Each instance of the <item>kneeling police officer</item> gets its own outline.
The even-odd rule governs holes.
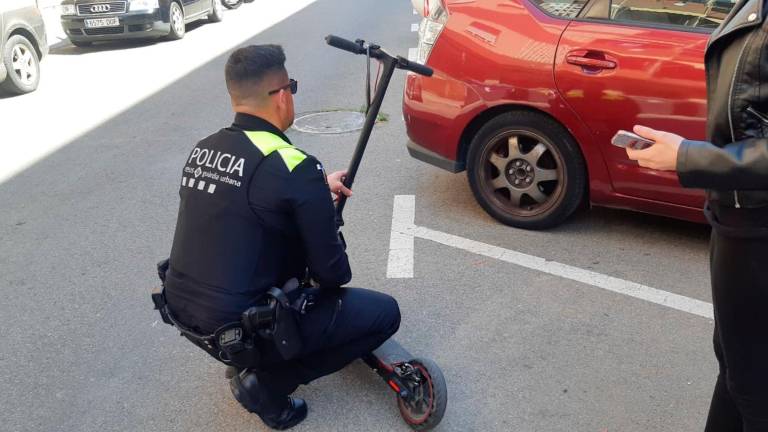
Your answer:
[[[170,260],[161,271],[165,289],[159,306],[167,322],[173,323],[192,342],[236,371],[229,384],[235,397],[249,411],[257,414],[272,429],[286,429],[299,423],[308,415],[305,401],[289,396],[298,386],[334,372],[381,345],[399,329],[400,313],[396,300],[384,294],[357,288],[339,288],[352,278],[345,247],[337,232],[332,194],[352,194],[342,183],[343,171],[326,176],[320,162],[293,146],[284,132],[294,121],[293,95],[297,90],[297,82],[287,76],[283,49],[275,44],[243,47],[232,54],[226,65],[226,82],[235,115],[234,123],[199,142],[188,156],[181,179],[179,212]],[[312,291],[290,281],[311,279],[314,283]],[[268,313],[266,330],[261,326],[265,309]]]

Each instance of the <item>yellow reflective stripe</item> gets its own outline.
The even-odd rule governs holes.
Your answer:
[[[278,136],[269,132],[259,131],[244,131],[246,135],[251,141],[262,153],[265,157],[277,150],[281,148],[293,147],[292,145],[284,141]]]
[[[306,159],[306,155],[300,151],[292,147],[290,148],[282,148],[277,150],[280,155],[288,168],[291,173],[295,168],[297,166]]]
[[[280,155],[290,172],[292,172],[300,163],[306,159],[306,155],[297,149],[292,145],[284,141],[278,136],[269,132],[259,131],[243,131],[258,150],[266,157],[275,151]]]

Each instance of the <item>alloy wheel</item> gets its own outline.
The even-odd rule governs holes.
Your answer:
[[[36,82],[38,72],[37,70],[35,57],[29,48],[21,44],[18,44],[12,48],[12,68],[21,83],[26,86],[32,85]]]
[[[519,216],[529,217],[544,213],[557,203],[565,186],[564,164],[560,154],[548,140],[532,132],[523,130],[514,130],[501,133],[492,139],[484,151],[482,173],[484,181],[482,183],[483,193],[510,213]]]

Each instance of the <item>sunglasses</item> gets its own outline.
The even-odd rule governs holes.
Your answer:
[[[268,92],[269,95],[272,95],[286,89],[290,89],[291,94],[295,95],[297,93],[298,87],[298,83],[295,79],[290,79],[288,84],[274,90]]]

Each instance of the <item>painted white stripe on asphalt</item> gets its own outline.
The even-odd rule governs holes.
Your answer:
[[[205,187],[206,182],[201,180],[202,181],[199,181],[197,189],[199,190],[203,190]]]
[[[411,196],[396,196],[393,212],[392,238],[398,237],[398,242],[404,243],[417,237],[473,253],[586,284],[688,313],[713,320],[713,309],[710,303],[665,291],[648,286],[614,277],[503,248],[418,226],[413,223],[409,226],[406,221],[412,221],[415,213],[415,198]],[[392,245],[389,258],[392,259]]]
[[[414,238],[413,234],[407,232],[413,230],[415,213],[415,196],[411,195],[399,195],[394,197],[394,203],[387,274],[387,278],[413,278],[414,258]]]
[[[417,48],[409,48],[408,53],[408,60],[411,61],[416,61],[418,55],[418,51]]]
[[[207,191],[209,194],[213,194],[216,188],[216,185],[214,184],[210,184]]]
[[[413,32],[417,32],[419,29],[419,25],[418,23],[415,23],[411,24],[411,31]]]

